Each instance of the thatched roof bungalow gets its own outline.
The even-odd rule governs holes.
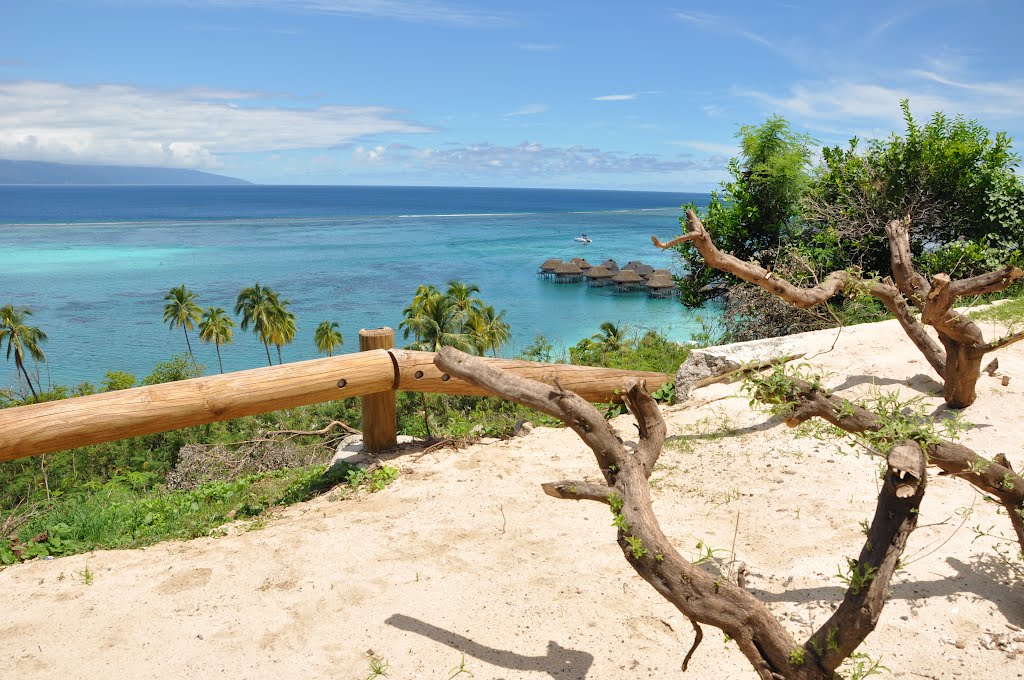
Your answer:
[[[602,287],[610,284],[614,273],[601,265],[589,268],[585,273],[590,287]]]
[[[657,274],[651,276],[646,283],[650,296],[656,298],[665,298],[674,296],[677,291],[677,286],[671,277],[663,274]]]
[[[583,277],[583,271],[575,264],[570,262],[560,264],[554,271],[554,280],[558,283],[570,283],[579,282]]]
[[[632,270],[623,269],[612,277],[612,279],[618,291],[625,292],[640,290],[644,287],[642,277]]]
[[[544,261],[540,266],[538,270],[538,275],[542,278],[553,278],[555,269],[562,263],[560,259],[555,258],[551,258]]]
[[[619,266],[614,259],[608,259],[600,265],[613,273],[619,271]]]

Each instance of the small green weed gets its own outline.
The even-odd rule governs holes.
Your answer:
[[[390,666],[389,662],[385,659],[382,659],[375,656],[370,656],[369,663],[370,671],[365,680],[373,680],[374,678],[387,677],[387,672]]]
[[[91,586],[94,581],[94,572],[90,568],[87,560],[84,567],[81,571],[76,572],[76,574],[84,585]]]
[[[473,677],[474,674],[466,668],[466,663],[465,654],[463,653],[459,664],[451,669],[449,672],[448,680],[451,680],[456,677],[464,674]]]

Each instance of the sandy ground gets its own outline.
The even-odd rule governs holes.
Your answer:
[[[329,495],[288,509],[261,527],[237,527],[229,536],[20,564],[0,572],[0,676],[26,678],[333,678],[363,680],[370,675],[370,655],[386,660],[391,679],[482,679],[755,678],[736,646],[710,627],[685,677],[679,665],[694,636],[690,624],[632,571],[618,550],[608,508],[595,503],[556,500],[543,495],[539,483],[566,478],[597,478],[593,456],[569,430],[539,429],[510,441],[485,441],[462,450],[408,451],[393,458],[401,477],[385,491],[344,501]],[[843,597],[838,565],[859,551],[863,536],[858,522],[870,518],[876,498],[878,461],[848,446],[799,437],[765,412],[752,411],[736,385],[712,385],[693,393],[701,407],[665,407],[671,436],[654,477],[656,512],[684,555],[697,556],[700,541],[727,562],[731,546],[750,571],[747,587],[761,596],[801,641]],[[1010,640],[1024,627],[1024,585],[1011,580],[986,539],[975,540],[974,526],[1009,534],[1008,521],[964,482],[932,475],[921,518],[879,626],[861,648],[901,678],[1024,678],[1024,656],[990,648],[993,639]],[[937,408],[935,375],[893,322],[846,329],[831,352],[834,332],[807,334],[793,341],[843,394],[899,389]],[[974,425],[962,441],[987,456],[1005,452],[1018,469],[1024,468],[1020,445],[1024,412],[1024,343],[996,354],[1011,384],[983,375],[977,403],[964,414]],[[634,431],[629,416],[614,421],[628,439]]]

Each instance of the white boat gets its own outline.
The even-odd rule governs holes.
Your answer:
[[[581,235],[575,238],[574,241],[586,244],[593,242],[591,238],[585,234],[581,234]]]

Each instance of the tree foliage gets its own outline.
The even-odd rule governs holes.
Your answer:
[[[811,182],[810,167],[813,139],[806,135],[794,132],[788,122],[780,116],[773,116],[760,126],[744,125],[737,134],[742,154],[729,162],[728,169],[731,179],[723,184],[721,190],[712,193],[708,208],[702,216],[704,221],[722,243],[722,247],[743,260],[761,260],[773,258],[781,243],[802,232],[801,201]],[[680,281],[681,297],[684,304],[693,307],[699,306],[732,279],[720,272],[707,267],[699,254],[688,244],[683,244],[677,249],[688,274]]]
[[[971,276],[1003,264],[1020,264],[1024,233],[1024,186],[1013,171],[1021,159],[1012,151],[1011,138],[1004,132],[993,133],[976,121],[959,116],[951,118],[938,111],[923,125],[913,118],[907,100],[901,102],[906,131],[870,141],[863,150],[857,137],[850,140],[849,146],[822,149],[823,161],[804,201],[805,215],[817,232],[837,235],[848,248],[842,256],[871,272],[885,271],[889,265],[889,251],[884,226],[894,219],[910,218],[911,251],[926,274],[942,271],[957,277]]]
[[[15,308],[12,304],[0,308],[0,348],[6,343],[6,357],[9,361],[13,355],[17,369],[22,373],[33,396],[38,400],[39,396],[35,388],[25,365],[26,354],[35,361],[45,361],[45,355],[40,345],[48,339],[47,334],[37,327],[28,324],[28,318],[33,314],[30,307]]]

